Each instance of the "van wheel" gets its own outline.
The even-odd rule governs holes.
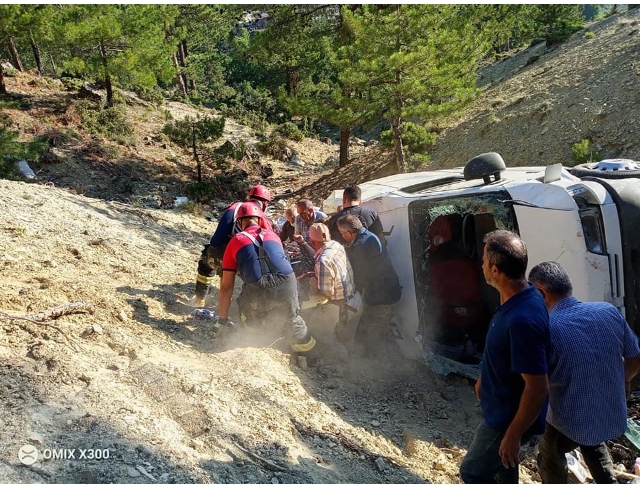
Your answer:
[[[591,163],[581,164],[569,169],[569,172],[576,177],[598,177],[604,179],[621,179],[635,177],[640,177],[640,163],[634,161],[622,159],[616,159],[612,160],[605,160],[598,163]]]

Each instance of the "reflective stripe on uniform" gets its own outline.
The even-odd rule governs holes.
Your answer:
[[[196,281],[206,285],[210,285],[212,281],[213,278],[211,277],[205,276],[199,273],[197,275]]]
[[[311,337],[310,337],[308,341],[304,343],[291,344],[291,347],[294,352],[307,352],[313,349],[316,344],[315,338]]]

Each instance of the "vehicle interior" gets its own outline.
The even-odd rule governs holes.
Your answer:
[[[486,284],[482,270],[483,237],[497,228],[517,231],[515,216],[510,205],[505,205],[502,201],[510,199],[506,192],[493,192],[462,197],[458,194],[450,198],[425,199],[412,202],[409,206],[409,213],[413,267],[420,328],[424,346],[437,354],[463,363],[476,364],[480,361],[491,316],[499,303],[498,291]]]

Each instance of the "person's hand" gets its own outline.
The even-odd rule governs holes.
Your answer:
[[[520,442],[520,437],[514,437],[507,432],[501,442],[499,449],[499,454],[501,458],[503,466],[506,468],[517,468],[519,462]]]
[[[304,243],[304,239],[302,235],[294,235],[294,241],[299,244],[300,244]]]
[[[479,376],[474,387],[476,396],[479,401],[481,399],[480,395],[481,385],[481,379]]]

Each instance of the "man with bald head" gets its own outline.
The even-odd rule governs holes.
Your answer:
[[[460,474],[464,483],[518,483],[519,446],[534,435],[543,433],[549,389],[547,374],[547,351],[549,344],[549,319],[545,302],[535,288],[525,277],[528,259],[526,246],[517,234],[504,230],[497,230],[485,235],[482,269],[486,282],[499,291],[500,304],[491,321],[487,334],[479,378],[475,387],[484,418],[476,430],[473,441],[460,467]]]

